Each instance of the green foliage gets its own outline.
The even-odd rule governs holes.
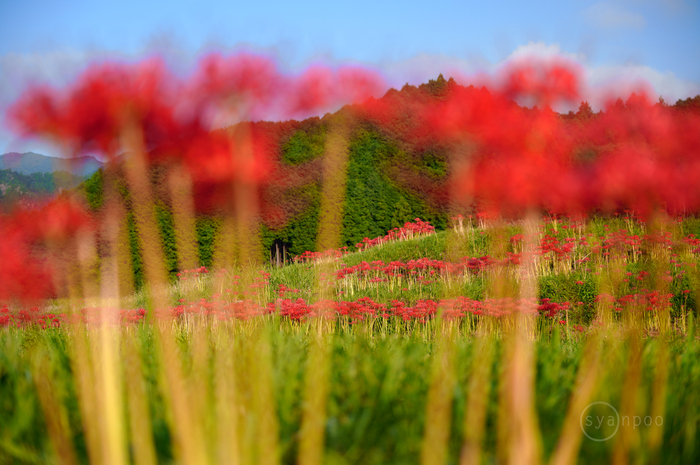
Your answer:
[[[309,161],[322,155],[324,151],[325,146],[326,126],[317,124],[305,130],[299,130],[282,146],[282,161],[290,165],[298,165]]]
[[[315,287],[317,283],[317,275],[316,271],[312,265],[300,263],[294,263],[278,268],[272,268],[270,271],[271,275],[269,281],[273,289],[277,289],[281,283],[292,289],[297,289],[301,292],[297,296],[311,302],[315,297]]]
[[[262,244],[265,251],[270,251],[276,241],[286,247],[288,258],[310,251],[316,250],[316,246],[319,224],[321,193],[320,186],[314,182],[290,191],[288,195],[294,197],[301,203],[308,206],[301,213],[289,219],[281,229],[273,230],[263,226],[262,231]],[[263,258],[268,260],[269,256]]]
[[[373,334],[366,323],[356,328],[339,327],[327,337],[330,373],[325,435],[324,462],[361,464],[418,463],[423,445],[428,394],[436,355],[436,336],[404,326]],[[87,458],[75,373],[70,363],[71,333],[62,329],[40,330],[30,328],[21,330],[3,329],[0,333],[0,463],[50,463],[55,460],[35,382],[37,357],[46,361],[45,374],[51,378],[52,393],[66,412],[65,425],[71,433],[79,464],[87,462]],[[310,334],[308,325],[267,323],[272,359],[271,387],[279,429],[281,463],[296,463],[307,372]],[[542,439],[544,461],[548,461],[559,439],[584,354],[584,341],[577,339],[563,340],[557,331],[534,340],[535,357],[534,404]],[[700,387],[698,364],[700,347],[694,338],[674,339],[668,341],[668,391],[664,414],[663,463],[698,463],[700,451],[696,448],[700,433],[695,427],[697,412],[696,392]],[[172,463],[174,446],[167,400],[163,397],[163,373],[153,326],[136,324],[128,330],[140,349],[145,395],[143,401],[147,404],[158,463]],[[476,367],[480,363],[473,338],[456,337],[451,347],[455,350],[452,413],[449,423],[448,463],[457,463],[462,449],[469,388]],[[605,341],[603,362],[596,368],[602,380],[595,397],[618,407],[623,396],[625,370],[630,354],[626,344]],[[497,460],[499,396],[498,384],[503,368],[503,343],[494,337],[487,342],[494,345],[496,355],[486,371],[491,389],[485,400],[486,414],[482,460],[488,464]],[[577,459],[582,463],[608,463],[612,453],[609,445],[584,439]],[[234,335],[238,336],[210,342],[245,365],[245,331]],[[643,339],[641,373],[654,373],[661,341],[652,337]],[[174,329],[187,369],[193,358],[193,331]],[[203,418],[216,418],[216,406],[207,395],[201,405]],[[210,389],[216,382],[216,371],[206,368],[198,382]],[[239,402],[246,402],[245,394],[255,387],[242,377],[238,378]],[[640,378],[640,392],[652,392],[654,376]],[[650,452],[643,440],[635,451],[635,457]],[[248,427],[255,414],[247,412],[242,428]],[[211,354],[201,363],[213,366]],[[184,376],[193,376],[186,368]],[[643,416],[647,410],[635,410]]]
[[[577,119],[586,120],[591,119],[594,115],[594,114],[590,105],[587,101],[582,101],[576,114]]]
[[[0,432],[0,462],[5,463],[20,461],[39,463],[48,459],[50,455],[50,444],[47,437],[45,422],[26,359],[26,351],[33,345],[31,339],[39,339],[39,335],[25,336],[19,331],[0,331]]]
[[[145,282],[145,273],[143,259],[143,251],[135,215],[132,204],[132,198],[126,183],[125,179],[116,179],[116,191],[122,198],[126,211],[126,226],[131,266],[133,274],[133,285],[136,290],[141,290]],[[99,190],[95,189],[96,194],[93,198],[98,199],[101,204],[103,200],[103,178],[101,174],[95,179],[99,179]]]
[[[547,298],[555,302],[568,302],[573,305],[569,312],[569,324],[589,324],[595,315],[595,299],[598,294],[597,286],[592,278],[584,276],[580,274],[553,274],[540,277],[539,282],[539,298],[543,299]]]
[[[142,250],[140,242],[138,230],[135,217],[133,211],[129,210],[126,215],[127,221],[127,231],[131,261],[131,265],[133,272],[134,286],[137,290],[142,288],[145,282],[144,268]]]
[[[696,238],[700,238],[700,217],[695,216],[685,218],[683,222],[680,225],[680,231],[683,236],[687,236],[693,234]]]
[[[444,214],[435,214],[417,197],[395,185],[385,172],[385,166],[397,157],[398,148],[372,130],[360,129],[351,137],[346,183],[346,194],[343,206],[343,218],[341,244],[352,248],[364,238],[383,236],[390,230],[420,217],[444,227],[446,219]],[[305,206],[302,212],[291,217],[282,228],[272,230],[266,227],[262,228],[262,245],[267,254],[276,243],[286,248],[288,256],[298,255],[308,250],[316,250],[321,198],[321,186],[316,181],[291,190],[286,195]],[[302,163],[322,154],[326,129],[320,125],[297,131],[283,147],[283,159],[288,163]],[[438,176],[443,175],[447,164],[437,156],[426,158],[425,169]]]
[[[343,258],[343,262],[351,266],[355,265],[363,261],[369,262],[381,260],[387,263],[393,261],[406,261],[424,257],[437,260],[441,260],[445,258],[445,251],[448,232],[439,232],[439,233],[417,238],[392,242],[373,247],[361,252],[349,254]]]
[[[431,178],[437,180],[445,180],[447,175],[447,163],[444,156],[433,152],[426,152],[421,158],[422,164],[421,169]]]
[[[361,129],[351,138],[343,221],[342,244],[353,247],[365,237],[378,237],[418,217],[429,221],[439,229],[446,226],[446,215],[429,210],[424,202],[404,189],[399,188],[386,174],[386,164],[396,161],[399,149],[373,131]],[[289,259],[306,251],[316,249],[321,203],[321,186],[316,179],[291,189],[283,194],[282,204],[294,204],[293,213],[281,228],[273,229],[263,226],[261,232],[264,260],[269,259],[269,251],[277,244],[284,248]],[[301,165],[323,155],[327,128],[319,119],[311,119],[302,123],[302,128],[293,133],[282,147],[281,153],[282,161],[290,165]],[[168,272],[172,275],[177,271],[177,254],[172,215],[163,199],[156,198],[156,215]],[[218,217],[200,216],[195,220],[200,264],[212,267],[214,242],[222,219]],[[103,171],[99,170],[81,184],[80,188],[90,209],[98,213],[103,203]],[[140,250],[135,223],[128,213],[129,237],[136,288],[143,282]],[[423,167],[416,168],[437,178],[445,176],[446,166],[445,160],[433,152],[424,157]],[[132,212],[127,184],[120,178],[117,185],[128,212]]]
[[[162,202],[157,202],[154,207],[164,255],[166,271],[173,279],[178,271],[178,257],[173,215],[171,211]]]
[[[343,210],[343,221],[342,244],[352,247],[366,237],[372,238],[382,236],[391,229],[412,220],[417,217],[431,221],[437,216],[427,210],[425,204],[409,193],[398,188],[387,176],[382,168],[389,159],[395,158],[399,149],[389,143],[376,132],[361,128],[354,136],[350,144],[346,194]]]
[[[584,345],[575,340],[562,343],[559,334],[553,334],[549,341],[544,338],[539,339],[535,345],[536,357],[535,405],[540,427],[542,431],[542,439],[545,456],[551,456],[562,430],[564,419],[564,413],[569,407],[571,396],[576,390],[576,374],[580,366],[584,352]]]
[[[695,95],[697,96],[691,98],[689,97],[684,100],[680,99],[675,103],[674,107],[682,110],[686,110],[700,112],[700,95]]]
[[[196,238],[198,246],[198,256],[200,264],[208,268],[212,267],[214,258],[215,243],[221,224],[221,220],[217,218],[208,216],[199,216],[196,220]]]
[[[453,77],[446,81],[442,74],[440,74],[435,81],[431,79],[428,83],[422,84],[417,88],[420,90],[425,91],[429,94],[436,97],[441,97],[447,94],[450,86],[455,84]]]
[[[412,218],[412,209],[410,204],[405,196],[400,196],[394,207],[392,214],[390,227],[392,229],[401,227],[408,221]]]
[[[97,211],[102,207],[103,201],[103,170],[101,169],[97,171],[90,177],[81,184],[80,189],[84,192],[89,208],[93,211]]]

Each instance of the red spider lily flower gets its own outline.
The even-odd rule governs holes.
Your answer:
[[[93,230],[93,224],[92,220],[86,211],[81,206],[65,197],[60,197],[45,206],[37,212],[37,219],[42,234],[45,240],[52,241],[65,241],[73,237],[82,230]]]
[[[569,174],[569,162],[570,141],[556,114],[546,107],[544,111],[528,111],[511,102],[510,97],[527,92],[538,98],[568,97],[574,93],[574,83],[567,84],[566,89],[548,88],[546,79],[535,81],[536,68],[521,68],[511,72],[510,82],[502,93],[474,88],[456,88],[444,101],[430,109],[426,114],[427,125],[450,139],[467,140],[473,147],[471,159],[453,174],[453,192],[459,198],[475,196],[484,202],[493,213],[509,213],[536,208],[560,209],[563,198],[569,200],[580,186]],[[569,78],[574,79],[574,73],[569,73]]]
[[[5,301],[15,298],[28,302],[43,298],[53,291],[51,283],[51,273],[46,263],[39,260],[32,252],[33,244],[39,237],[39,231],[34,217],[24,214],[16,214],[12,217],[0,217],[0,234],[3,239],[0,243],[0,255],[2,259],[0,263],[0,300]]]
[[[17,228],[7,224],[7,220],[3,218],[0,222],[0,229],[3,239],[0,243],[0,255],[2,259],[0,263],[0,301],[7,301],[14,298],[26,303],[47,297],[53,293],[53,287],[51,277],[51,271],[45,263],[39,260],[33,255],[29,244]]]
[[[146,147],[152,147],[177,136],[179,127],[173,116],[172,106],[176,92],[172,90],[176,80],[166,72],[161,62],[152,59],[135,65],[128,65],[113,63],[91,66],[79,77],[75,84],[61,91],[44,87],[30,89],[9,109],[9,123],[22,135],[45,136],[59,141],[73,154],[97,150],[110,157],[116,155],[119,149],[119,136],[127,125],[141,129]]]
[[[336,70],[323,66],[311,66],[300,75],[290,80],[283,109],[284,114],[294,117],[307,115],[311,112],[328,109],[333,106],[342,104],[361,103],[385,88],[384,81],[378,73],[358,67],[342,67]]]
[[[237,121],[260,118],[269,110],[285,116],[322,110],[329,105],[355,102],[371,95],[384,85],[376,73],[356,67],[331,68],[313,67],[296,77],[281,73],[273,59],[240,52],[229,57],[213,54],[202,59],[194,73],[183,81],[168,73],[160,60],[148,60],[134,65],[109,63],[91,66],[71,85],[61,90],[44,87],[31,88],[9,111],[9,122],[21,135],[48,137],[58,141],[72,155],[96,150],[111,158],[128,147],[122,147],[122,136],[133,131],[141,138],[150,163],[173,162],[183,164],[192,177],[198,206],[227,206],[233,202],[234,184],[252,187],[264,219],[278,225],[284,222],[283,210],[276,202],[293,182],[279,166],[279,135],[252,124],[239,125],[231,130],[210,132],[215,126],[230,123],[232,116]]]
[[[92,223],[89,217],[81,207],[66,198],[59,198],[36,210],[19,210],[8,216],[0,216],[0,235],[3,239],[0,244],[0,301],[14,298],[27,302],[47,297],[53,294],[52,271],[44,257],[40,253],[46,245],[64,242],[72,239],[82,230],[92,229]]]
[[[531,60],[527,62],[517,62],[508,67],[506,81],[502,91],[507,98],[530,97],[534,98],[537,105],[544,106],[550,106],[558,100],[574,101],[578,98],[579,92],[581,71],[576,64],[567,60],[559,59],[552,62],[547,62],[536,60]]]
[[[353,66],[346,66],[340,68],[337,72],[337,81],[336,85],[337,99],[342,102],[353,103],[363,103],[377,95],[386,89],[386,84],[381,75],[376,72],[362,68]]]
[[[186,167],[194,183],[211,184],[237,182],[255,185],[267,180],[272,169],[272,151],[268,146],[265,133],[252,125],[246,125],[243,135],[231,134],[223,130],[193,134],[188,140],[180,140],[178,148],[169,144],[151,152],[154,158],[166,158],[172,156],[178,157]]]
[[[212,129],[221,125],[222,118],[232,117],[241,120],[248,118],[259,119],[272,105],[284,87],[284,77],[279,71],[274,61],[266,57],[245,53],[241,53],[225,57],[216,53],[205,56],[200,62],[184,93],[187,104],[183,107],[183,111],[190,111],[190,117],[197,118],[204,129]]]
[[[486,209],[498,214],[519,215],[528,210],[547,210],[557,213],[584,213],[595,209],[613,212],[631,208],[643,216],[658,208],[671,212],[694,211],[700,208],[700,189],[695,181],[700,175],[700,120],[696,114],[675,112],[668,108],[650,105],[644,94],[631,96],[626,105],[620,102],[607,109],[605,114],[577,125],[568,124],[547,107],[556,100],[572,100],[578,97],[578,68],[564,62],[558,62],[553,65],[538,63],[521,64],[508,68],[505,86],[500,91],[457,87],[446,95],[442,102],[427,109],[424,115],[428,127],[453,140],[466,140],[472,148],[470,159],[453,173],[453,192],[459,198],[477,198]],[[511,103],[510,99],[524,96],[546,106],[544,110],[527,110]],[[592,151],[594,156],[581,158],[579,154]]]
[[[595,202],[609,211],[632,208],[642,219],[658,207],[672,213],[696,211],[700,208],[700,189],[694,180],[700,173],[700,138],[695,133],[700,130],[700,116],[692,114],[683,114],[668,108],[650,105],[644,95],[638,96],[632,94],[626,107],[611,106],[595,125],[591,125],[587,132],[607,134],[604,142],[613,148],[601,155],[594,166],[595,174],[593,178]]]
[[[325,67],[315,66],[306,70],[293,84],[294,90],[289,97],[289,103],[286,110],[289,114],[296,115],[302,115],[316,109],[327,107],[333,100],[333,87],[334,76],[331,70]]]

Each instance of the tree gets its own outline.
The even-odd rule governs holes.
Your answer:
[[[576,117],[583,120],[587,120],[593,117],[594,114],[590,105],[587,101],[582,101],[576,114]]]
[[[443,96],[447,93],[449,86],[449,81],[445,79],[443,75],[440,73],[436,80],[431,80],[426,84],[421,84],[418,88],[426,90],[430,94],[437,97]],[[451,77],[450,79],[453,83],[454,82]]]
[[[402,227],[405,223],[410,221],[414,218],[410,203],[406,200],[404,196],[400,196],[398,202],[396,202],[392,216],[391,223],[391,228],[398,228]]]

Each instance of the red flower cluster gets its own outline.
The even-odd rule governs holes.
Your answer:
[[[435,229],[429,222],[423,221],[419,218],[415,218],[414,222],[406,222],[403,227],[391,229],[385,236],[372,239],[365,237],[361,243],[356,244],[356,248],[359,250],[366,250],[367,248],[398,240],[404,240],[435,233]]]
[[[283,284],[278,285],[278,290],[277,292],[279,297],[283,297],[288,293],[296,294],[299,293],[299,289],[290,288]]]
[[[301,320],[305,318],[320,316],[321,315],[347,318],[352,323],[356,323],[370,317],[374,317],[378,315],[383,315],[387,305],[377,303],[366,297],[353,302],[345,301],[332,301],[326,300],[320,301],[314,304],[307,304],[304,299],[298,298],[296,300],[286,299],[279,299],[275,302],[268,304],[268,312],[272,313],[278,311],[281,316],[287,317],[293,320]]]
[[[184,270],[175,274],[181,281],[185,281],[189,279],[195,279],[203,275],[205,275],[209,272],[205,266],[200,267],[195,269],[189,270]]]
[[[168,147],[159,154],[171,157],[186,157],[201,155],[202,151],[191,152],[192,146],[216,144],[222,141],[207,141],[211,129],[228,125],[232,120],[259,119],[271,112],[282,118],[298,117],[336,105],[363,101],[385,88],[383,80],[377,73],[359,67],[347,66],[334,69],[315,65],[297,76],[282,73],[273,59],[246,53],[230,55],[211,54],[202,58],[192,75],[183,80],[168,71],[160,60],[152,59],[135,64],[108,63],[89,67],[69,88],[59,90],[46,87],[35,87],[26,92],[10,110],[9,121],[22,135],[42,135],[54,138],[66,144],[74,154],[97,149],[110,158],[117,155],[124,129],[136,129],[142,132],[144,145],[149,149],[162,146]]]
[[[233,319],[246,320],[274,313],[294,321],[317,317],[346,319],[351,325],[370,318],[397,318],[403,321],[425,322],[439,315],[448,320],[460,319],[470,315],[478,317],[500,318],[523,312],[557,320],[562,313],[571,308],[570,302],[555,302],[547,298],[539,300],[510,298],[475,300],[463,296],[442,300],[420,299],[411,304],[400,300],[391,300],[389,304],[378,303],[367,296],[353,301],[337,301],[325,300],[310,304],[301,298],[279,298],[263,307],[251,299],[226,302],[216,295],[210,300],[205,299],[162,309],[155,309],[154,316],[159,319],[177,319],[203,317],[224,321]],[[101,324],[105,309],[93,308],[84,308],[70,318],[64,314],[45,313],[34,307],[29,310],[10,311],[6,305],[0,308],[0,327],[38,327],[46,329],[76,322]],[[617,298],[604,294],[599,295],[595,301],[608,301],[615,311],[630,310],[642,310],[653,312],[670,307],[672,294],[664,294],[657,291],[645,291]],[[125,325],[145,322],[146,310],[136,309],[113,310],[117,316],[115,323]],[[583,331],[584,327],[576,326],[576,330]],[[285,288],[282,292],[294,292]]]
[[[65,314],[59,314],[40,312],[38,307],[33,307],[28,310],[21,309],[16,312],[10,311],[6,304],[0,307],[0,328],[12,326],[19,328],[26,327],[40,327],[43,329],[60,327],[65,320]]]
[[[462,296],[452,299],[442,299],[438,301],[430,300],[419,300],[412,306],[408,306],[403,302],[396,300],[392,300],[392,306],[384,316],[396,315],[406,321],[415,319],[420,321],[424,321],[435,316],[441,309],[443,318],[450,319],[461,318],[470,314],[476,316],[485,316],[498,318],[522,312],[531,313],[539,313],[548,317],[552,317],[569,307],[569,302],[560,303],[552,302],[548,299],[543,299],[539,305],[527,299],[514,299],[510,298],[494,299],[487,299],[483,301],[475,300]]]
[[[577,239],[573,237],[566,237],[563,243],[557,238],[548,234],[545,234],[540,243],[538,253],[542,255],[552,254],[559,258],[564,258],[569,256],[575,248],[576,246]]]
[[[570,306],[569,302],[558,303],[552,301],[548,298],[543,298],[537,308],[537,309],[540,314],[549,318],[553,318],[561,312],[568,310]]]
[[[617,311],[622,311],[623,309],[634,310],[644,310],[649,312],[653,312],[672,307],[671,306],[671,300],[674,294],[668,293],[662,293],[657,290],[631,294],[629,294],[616,299],[614,309]]]
[[[443,189],[444,179],[437,182],[408,173],[402,175],[402,181],[416,191],[435,198],[435,203],[444,205],[449,199],[471,204],[476,198],[477,205],[495,215],[521,216],[527,211],[549,211],[559,213],[586,213],[594,211],[616,211],[631,208],[644,217],[658,208],[672,212],[691,212],[700,210],[700,185],[694,181],[700,176],[700,115],[658,104],[654,106],[646,96],[632,94],[626,102],[610,102],[602,114],[587,114],[585,118],[567,118],[552,111],[552,105],[558,102],[579,103],[580,66],[563,60],[518,62],[505,68],[501,79],[493,79],[481,88],[460,86],[452,81],[444,82],[444,88],[432,91],[419,89],[390,93],[380,100],[365,106],[366,114],[382,127],[390,127],[402,143],[418,152],[436,148],[449,153],[451,186]],[[538,108],[522,108],[515,101]]]
[[[412,222],[406,222],[403,227],[391,229],[385,236],[370,239],[365,237],[361,243],[356,244],[357,250],[362,250],[392,241],[405,240],[424,235],[433,234],[436,229],[428,222],[417,218]],[[295,262],[309,263],[326,259],[330,259],[339,258],[351,252],[346,245],[338,249],[334,249],[318,252],[307,251],[293,258]]]
[[[299,298],[294,301],[290,299],[282,299],[278,300],[279,310],[279,315],[288,317],[293,320],[299,320],[305,317],[315,316],[312,307],[307,304],[303,299]],[[271,303],[268,307],[271,313],[275,311],[275,304]]]
[[[330,249],[325,251],[319,252],[306,251],[299,255],[294,257],[293,261],[296,263],[311,263],[325,260],[329,259],[331,260],[339,258],[346,254],[350,253],[347,247],[343,247],[339,249]]]
[[[538,312],[551,318],[569,307],[569,302],[560,303],[552,302],[548,299],[543,299],[538,307],[534,302],[518,299],[489,299],[482,301],[461,297],[436,301],[431,299],[419,299],[412,306],[400,300],[392,300],[390,305],[381,304],[368,297],[364,297],[354,301],[324,301],[308,305],[304,299],[279,299],[275,302],[268,305],[268,312],[274,312],[279,310],[279,314],[294,320],[299,320],[320,315],[323,310],[330,309],[334,317],[347,318],[353,323],[370,318],[380,317],[385,318],[397,317],[404,321],[410,321],[414,320],[424,322],[436,316],[440,310],[444,319],[459,319],[469,314],[477,316],[501,317],[523,311],[534,313]]]
[[[694,234],[689,234],[684,240],[685,243],[692,247],[693,247],[692,253],[700,254],[700,239],[696,238]]]
[[[389,278],[409,278],[414,277],[418,279],[436,275],[449,274],[460,274],[466,272],[476,274],[490,266],[513,264],[517,264],[517,254],[510,254],[509,259],[503,262],[493,260],[490,256],[476,257],[464,257],[458,264],[424,257],[422,258],[405,262],[395,261],[388,263],[379,260],[369,263],[365,261],[353,266],[346,266],[344,263],[342,268],[336,272],[336,278],[339,280],[351,275],[356,275],[361,278],[377,279],[383,275]]]
[[[6,301],[14,298],[29,302],[52,295],[54,291],[52,271],[45,258],[47,248],[71,241],[80,231],[92,229],[91,219],[78,205],[65,198],[58,198],[39,209],[19,211],[9,216],[0,215],[0,258],[0,301]]]

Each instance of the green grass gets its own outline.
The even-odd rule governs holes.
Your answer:
[[[425,421],[426,399],[435,352],[435,339],[420,332],[374,334],[366,325],[346,330],[339,328],[329,340],[332,368],[325,426],[327,463],[418,463]],[[33,364],[36,357],[48,357],[54,394],[64,404],[72,440],[81,462],[87,460],[75,385],[70,366],[71,337],[65,330],[3,330],[0,334],[0,459],[3,463],[44,463],[51,460],[52,452],[34,382]],[[664,422],[666,426],[661,463],[687,463],[700,460],[700,450],[692,448],[698,443],[696,394],[700,384],[700,370],[697,363],[700,347],[696,340],[675,339],[671,343],[668,390]],[[302,415],[303,380],[307,365],[308,338],[304,324],[281,325],[272,321],[271,337],[275,409],[279,425],[280,455],[283,463],[295,463]],[[536,340],[536,405],[545,459],[551,454],[559,437],[583,351],[582,341],[574,339],[565,342],[557,335]],[[159,462],[168,464],[172,459],[171,438],[151,328],[143,326],[132,329],[142,347],[141,359],[153,426],[152,432]],[[450,463],[456,463],[461,449],[467,389],[474,365],[480,362],[474,355],[474,339],[460,337],[455,342],[455,380],[452,393],[454,400],[449,443]],[[613,341],[604,345],[603,383],[594,398],[618,406],[624,396],[621,369],[627,363],[628,347]],[[484,463],[491,463],[497,456],[496,420],[498,407],[498,376],[503,364],[496,362],[490,373],[491,393],[488,399],[487,427],[484,444]],[[638,399],[639,415],[648,415],[657,343],[656,339],[643,342],[643,378]],[[582,463],[608,462],[615,441],[599,443],[584,439],[579,457]],[[187,377],[197,373],[192,367],[192,334],[183,328],[180,343]],[[632,456],[649,459],[644,440],[648,428],[638,430],[642,439]],[[216,401],[209,397],[205,403],[206,415],[215,419]],[[203,383],[211,393],[214,389],[215,377],[211,370]],[[242,341],[228,343],[241,361]],[[239,382],[246,385],[245,375]]]

